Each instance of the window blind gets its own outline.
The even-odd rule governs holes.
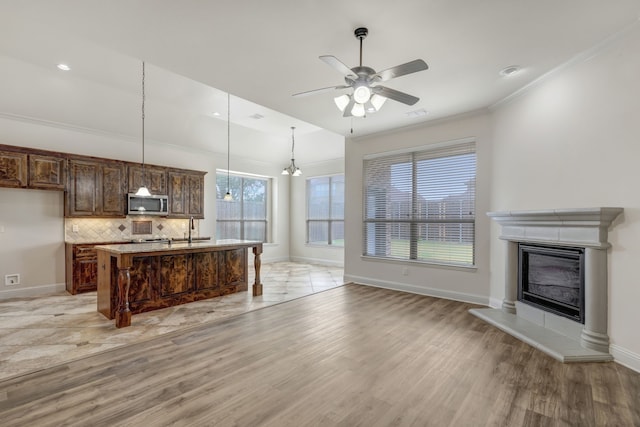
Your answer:
[[[314,244],[325,245],[344,246],[344,175],[320,177],[307,179],[307,243]]]
[[[475,142],[467,141],[428,149],[377,156],[364,160],[364,256],[431,262],[443,264],[470,266],[474,264],[476,163]]]
[[[230,239],[253,240],[267,242],[267,200],[268,180],[230,174],[229,179],[229,191],[233,196],[233,201],[225,201],[224,196],[227,190],[227,175],[218,173],[216,177],[217,197],[216,239]]]

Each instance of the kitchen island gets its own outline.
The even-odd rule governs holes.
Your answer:
[[[247,290],[248,286],[248,249],[252,248],[254,256],[255,280],[253,286],[253,296],[262,295],[262,285],[260,281],[260,271],[262,247],[261,241],[229,240],[189,242],[136,243],[95,246],[98,258],[98,273],[97,310],[109,319],[115,319],[117,328],[130,326],[132,314],[144,312]]]

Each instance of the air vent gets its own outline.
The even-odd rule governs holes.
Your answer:
[[[419,110],[414,110],[406,113],[406,116],[409,118],[416,118],[426,116],[428,113],[428,111],[424,109],[417,109]]]

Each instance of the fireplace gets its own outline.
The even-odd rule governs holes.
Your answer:
[[[471,313],[556,358],[564,362],[613,360],[609,350],[608,321],[608,269],[607,252],[611,246],[608,240],[608,230],[624,209],[615,207],[488,212],[488,216],[500,225],[500,239],[505,242],[504,275],[504,299],[489,301],[494,308],[483,308],[471,309]]]
[[[575,321],[584,324],[584,248],[576,248],[534,245],[520,243],[518,257],[518,301]]]

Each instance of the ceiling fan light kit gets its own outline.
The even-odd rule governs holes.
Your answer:
[[[334,86],[298,93],[292,96],[304,96],[336,89],[353,89],[352,95],[344,94],[334,98],[335,104],[345,117],[364,117],[367,112],[372,113],[380,110],[388,98],[409,105],[413,105],[419,101],[417,97],[377,84],[398,77],[428,69],[428,65],[421,59],[416,60],[387,69],[377,73],[373,68],[362,65],[362,52],[363,40],[368,34],[368,29],[364,27],[359,27],[354,32],[355,37],[360,40],[360,57],[359,66],[350,68],[335,57],[330,55],[323,55],[318,58],[341,73],[344,77],[346,85]]]

